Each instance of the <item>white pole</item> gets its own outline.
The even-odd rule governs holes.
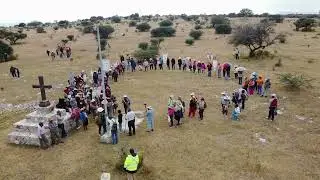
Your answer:
[[[103,99],[105,103],[104,104],[105,116],[107,122],[107,106],[106,101],[107,103],[106,97],[105,80],[105,73],[106,73],[103,67],[102,68],[103,63],[102,59],[101,48],[100,39],[99,26],[96,26],[97,35],[98,43],[98,50],[99,56],[101,67],[102,83],[101,83],[102,85]]]

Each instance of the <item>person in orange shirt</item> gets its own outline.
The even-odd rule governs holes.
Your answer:
[[[258,92],[257,91],[258,95],[262,95],[263,92],[262,91],[263,86],[264,82],[262,78],[262,76],[258,76],[260,77],[256,80]]]

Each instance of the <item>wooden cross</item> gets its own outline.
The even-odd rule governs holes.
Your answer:
[[[41,96],[42,100],[39,105],[41,107],[46,107],[50,105],[50,103],[48,100],[47,102],[45,90],[47,87],[47,89],[51,89],[52,87],[52,85],[44,85],[44,80],[43,76],[38,76],[39,81],[39,85],[32,85],[33,88],[39,88],[41,93]]]

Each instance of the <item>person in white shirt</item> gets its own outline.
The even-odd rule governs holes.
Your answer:
[[[48,140],[45,135],[45,128],[42,122],[40,122],[38,126],[37,133],[40,143],[40,147],[43,149],[47,149],[49,147],[49,143]]]
[[[239,120],[240,110],[240,108],[237,103],[235,106],[235,108],[232,112],[231,118],[233,119],[231,120],[237,120],[235,121]]]
[[[135,113],[130,109],[129,109],[127,114],[126,115],[126,120],[128,121],[129,135],[130,136],[132,136],[131,130],[132,128],[133,134],[134,136],[135,134]]]

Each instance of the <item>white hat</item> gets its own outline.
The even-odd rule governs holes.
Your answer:
[[[191,96],[195,96],[195,93],[193,92],[189,95]]]
[[[153,107],[149,106],[146,108],[151,110],[152,108]]]
[[[101,107],[100,107],[96,110],[99,112],[103,112],[105,110]]]
[[[221,95],[226,95],[226,92],[222,92]]]
[[[276,97],[276,94],[271,94],[271,96]]]
[[[175,96],[173,95],[168,96],[171,98],[172,98]]]
[[[95,102],[95,99],[92,99],[91,102]]]
[[[100,103],[102,104],[106,104],[109,103],[105,100],[104,100]]]
[[[127,97],[127,95],[122,96],[125,97]]]

